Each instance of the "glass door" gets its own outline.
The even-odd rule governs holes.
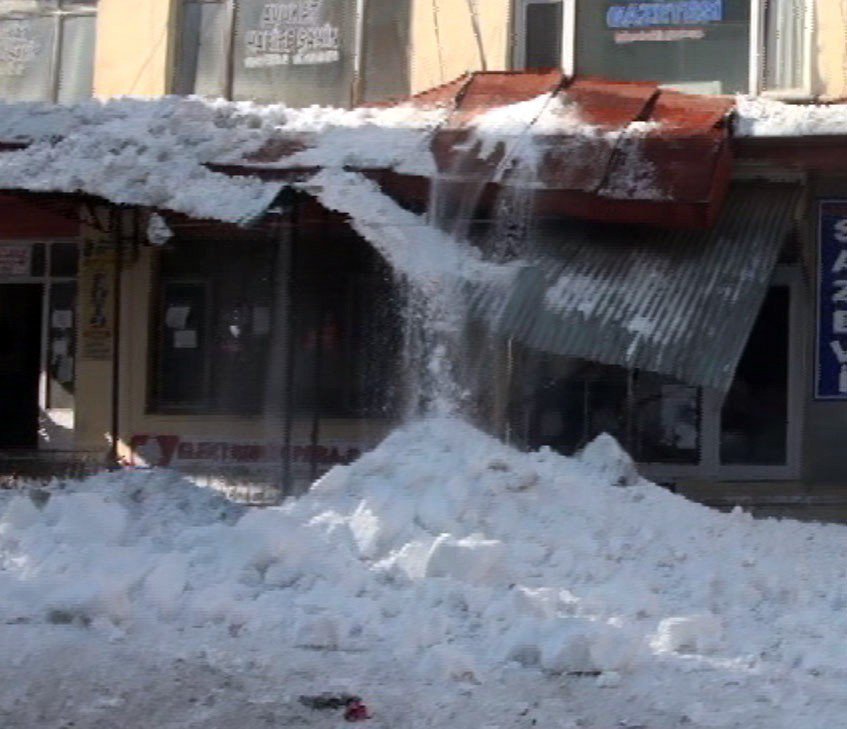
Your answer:
[[[796,478],[799,474],[800,431],[802,394],[801,362],[803,349],[797,325],[800,319],[799,277],[796,269],[782,268],[777,271],[738,366],[732,387],[723,398],[714,393],[707,395],[708,405],[705,411],[704,467],[722,480],[760,480]]]

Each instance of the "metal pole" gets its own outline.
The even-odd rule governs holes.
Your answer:
[[[120,380],[121,306],[122,251],[123,246],[122,225],[122,210],[113,207],[110,212],[110,217],[114,256],[113,279],[113,311],[112,334],[112,367],[111,408],[111,442],[108,460],[110,469],[116,469],[120,466],[119,461],[118,446],[120,434]]]
[[[235,49],[237,30],[237,0],[229,0],[228,7],[228,21],[229,25],[227,38],[225,74],[224,85],[225,83],[224,94],[226,99],[232,100],[234,91],[235,61]]]
[[[353,64],[353,77],[351,87],[351,107],[358,107],[363,101],[365,84],[364,83],[364,58],[366,47],[366,24],[367,0],[356,0],[355,39],[355,46]]]
[[[321,402],[321,395],[320,390],[324,349],[323,334],[327,318],[325,300],[322,296],[319,311],[317,335],[315,345],[314,380],[314,394],[315,400],[313,408],[310,444],[310,481],[314,482],[317,477],[317,450],[320,434]]]
[[[293,289],[295,280],[298,274],[297,257],[300,236],[299,225],[300,221],[299,200],[294,196],[290,217],[291,233],[289,237],[290,253],[289,280],[286,288],[288,300],[286,330],[286,350],[284,416],[282,486],[283,496],[290,495],[293,491],[291,482],[292,462],[292,441],[294,398],[296,355],[296,337],[297,317],[294,304]]]

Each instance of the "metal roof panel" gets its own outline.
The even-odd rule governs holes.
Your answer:
[[[522,272],[507,295],[493,288],[475,292],[473,299],[475,315],[487,319],[500,334],[513,337],[534,349],[665,374],[685,382],[726,391],[731,384],[739,360],[762,303],[801,194],[795,185],[735,184],[717,224],[711,231],[662,231],[626,226],[607,226],[571,220],[534,232],[534,264]]]

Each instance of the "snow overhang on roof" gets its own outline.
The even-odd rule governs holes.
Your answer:
[[[616,82],[593,79],[569,79],[557,72],[480,72],[417,95],[393,107],[383,106],[377,113],[414,108],[435,114],[432,131],[421,129],[429,147],[414,158],[388,160],[382,167],[408,175],[468,178],[494,185],[529,185],[537,190],[536,208],[540,211],[608,221],[648,223],[668,227],[703,227],[713,224],[731,176],[731,150],[728,117],[734,103],[730,98],[687,95],[658,88],[657,84]],[[319,167],[322,155],[294,146],[290,141],[270,143],[245,159],[239,171],[279,169],[296,162],[310,161]],[[351,159],[344,165],[360,170],[377,167],[363,159]],[[320,148],[326,140],[300,138],[300,143]],[[370,147],[373,137],[360,140],[369,149],[357,156],[377,156]]]
[[[282,184],[294,184],[320,170],[353,170],[380,177],[382,189],[419,205],[426,203],[427,182],[434,176],[473,177],[491,192],[504,185],[531,186],[536,190],[534,205],[538,213],[674,227],[704,227],[714,223],[729,181],[733,156],[822,169],[841,168],[847,158],[847,105],[790,105],[766,100],[685,95],[650,84],[566,78],[559,72],[478,72],[394,104],[348,110],[327,108],[292,109],[285,106],[174,97],[151,100],[124,98],[65,107],[30,103],[0,104],[0,189],[85,194],[118,203],[178,212],[191,217],[237,223],[255,219],[277,195]]]

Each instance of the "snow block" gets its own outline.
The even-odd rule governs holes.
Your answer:
[[[587,444],[577,456],[578,460],[598,473],[603,480],[619,486],[632,486],[640,480],[640,476],[632,459],[620,445],[615,438],[608,434],[603,433]]]
[[[436,539],[429,553],[425,574],[426,578],[439,577],[448,577],[458,581],[478,584],[492,582],[502,575],[502,563],[506,555],[506,547],[502,542],[495,540],[488,540],[479,535],[474,535],[458,540],[446,533]]]
[[[714,614],[702,614],[683,617],[674,617],[665,619],[660,622],[656,632],[651,641],[651,646],[656,653],[689,653],[702,654],[714,652],[719,647],[722,637],[723,630],[721,622]]]

